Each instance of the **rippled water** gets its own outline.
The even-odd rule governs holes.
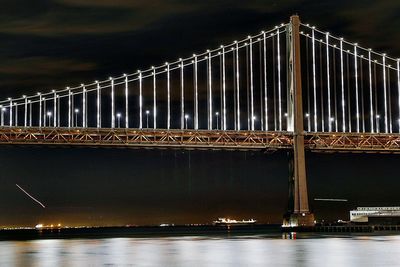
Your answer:
[[[211,266],[398,266],[400,262],[400,236],[359,236],[355,237],[345,236],[338,237],[310,236],[297,240],[256,236],[249,237],[224,238],[206,237],[175,237],[153,238],[117,238],[95,239],[58,239],[23,241],[0,241],[0,266],[159,266],[188,266],[192,267]]]

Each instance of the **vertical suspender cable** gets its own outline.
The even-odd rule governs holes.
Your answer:
[[[185,120],[184,115],[185,117],[184,110],[184,74],[184,66],[183,61],[184,60],[180,59],[180,79],[181,103],[181,129],[184,129],[185,127],[185,123],[184,125]]]
[[[155,130],[157,126],[156,122],[157,123],[156,117],[157,111],[157,106],[156,99],[157,101],[156,90],[156,71],[154,67],[152,67],[153,71],[153,104],[153,127]]]
[[[222,47],[222,79],[223,87],[222,85],[223,91],[223,98],[222,119],[223,117],[222,126],[222,130],[227,130],[227,125],[226,120],[227,116],[226,107],[226,77],[225,58],[225,49],[226,48]]]
[[[279,30],[277,30],[277,58],[278,76],[278,100],[279,110],[278,114],[279,118],[278,117],[279,125],[279,131],[282,131],[282,105],[281,86],[281,71],[280,52],[280,37]]]
[[[331,106],[331,101],[330,82],[330,69],[329,50],[329,33],[326,33],[326,44],[327,70],[327,88],[328,106],[328,131],[331,132],[332,132],[332,125]]]
[[[249,38],[250,56],[249,54],[250,62],[250,88],[251,106],[251,130],[254,131],[255,127],[254,128],[255,124],[254,107],[254,95],[253,76],[253,47],[252,49],[253,43],[251,38]]]
[[[265,126],[265,131],[267,131],[269,130],[268,123],[268,94],[267,88],[268,90],[267,77],[267,48],[266,41],[267,41],[265,32],[263,32],[263,41],[264,39],[263,46],[263,62],[264,68],[263,72],[264,76],[264,106]]]
[[[198,56],[194,55],[194,99],[194,126],[195,130],[198,130],[198,68],[197,57]]]
[[[342,131],[345,132],[346,132],[346,125],[345,106],[345,95],[344,76],[344,71],[343,52],[343,38],[341,38],[340,41],[340,59],[341,77],[341,98],[342,116]]]
[[[124,73],[125,79],[125,128],[129,128],[129,96],[128,79],[127,75],[125,74]]]
[[[312,52],[313,64],[312,62],[313,68],[313,83],[314,109],[314,132],[317,132],[318,130],[318,124],[317,119],[318,115],[317,104],[317,100],[316,81],[316,66],[315,39],[315,29],[313,26],[312,31]]]
[[[236,86],[237,92],[236,90],[237,108],[237,130],[239,131],[241,130],[240,119],[240,79],[239,74],[240,76],[239,67],[239,49],[238,42],[236,42]]]
[[[143,127],[143,98],[142,89],[143,85],[142,76],[142,72],[140,71],[138,72],[139,82],[139,129],[142,129]],[[169,85],[169,82],[168,83]],[[169,130],[169,127],[168,128]]]
[[[387,98],[387,89],[386,72],[386,54],[383,54],[383,68],[382,66],[383,72],[383,81],[384,99],[384,114],[385,118],[384,119],[385,133],[388,133],[388,115]]]
[[[114,85],[114,79],[110,77],[111,85],[111,128],[115,129],[115,106]]]
[[[357,119],[356,128],[358,134],[360,131],[360,120],[359,103],[359,99],[358,76],[358,67],[357,48],[357,44],[355,44],[354,47],[354,64],[355,80],[355,84],[356,102],[356,121]]]
[[[370,109],[370,125],[371,133],[374,133],[374,116],[373,101],[372,82],[372,77],[371,58],[371,49],[369,49],[368,56],[368,63],[369,81],[369,91]]]

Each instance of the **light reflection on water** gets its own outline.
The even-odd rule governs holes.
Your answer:
[[[247,237],[233,238],[182,237],[154,238],[118,238],[96,239],[65,239],[18,241],[0,241],[0,266],[150,266],[188,266],[192,267],[213,266],[398,266],[400,262],[400,236],[320,237],[310,236],[307,238],[294,240],[282,238]]]

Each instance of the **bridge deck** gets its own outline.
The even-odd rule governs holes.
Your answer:
[[[242,131],[236,131],[200,130],[196,131],[190,130],[134,129],[127,129],[119,128],[115,129],[79,128],[43,128],[3,127],[0,131],[0,144],[19,145],[34,145],[38,144],[76,146],[117,146],[124,147],[201,149],[230,150],[237,150],[290,149],[293,144],[292,133],[286,132]],[[305,133],[305,146],[307,150],[318,152],[360,152],[383,153],[400,153],[400,134],[368,134],[346,133]]]

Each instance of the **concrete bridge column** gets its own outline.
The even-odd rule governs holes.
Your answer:
[[[314,226],[314,215],[309,211],[306,173],[304,143],[303,110],[302,93],[301,70],[300,35],[299,29],[300,27],[300,18],[296,15],[291,17],[287,31],[288,47],[288,91],[289,89],[288,99],[289,103],[288,108],[288,130],[293,132],[293,151],[289,153],[290,160],[289,165],[289,199],[288,210],[284,217],[283,223],[283,227]]]

